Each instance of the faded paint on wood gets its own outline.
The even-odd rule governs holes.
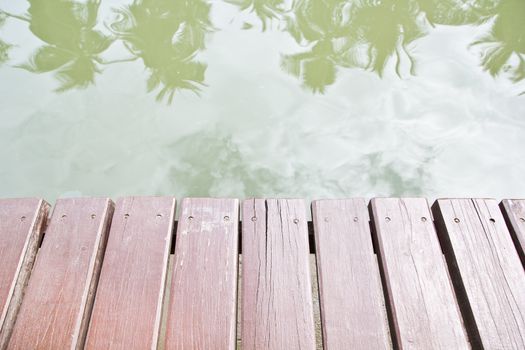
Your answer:
[[[368,210],[364,199],[347,199],[343,200],[324,200],[314,201],[312,205],[320,299],[324,349],[386,349],[391,347],[384,301],[376,255],[374,253],[369,223]]]
[[[58,199],[46,232],[46,236],[38,255],[24,298],[9,345],[8,349],[81,349],[83,346],[105,246],[110,221],[113,210],[113,203],[107,198],[78,198],[74,199]]]
[[[520,200],[503,200],[500,205],[505,219],[516,248],[521,260],[523,266],[525,269],[525,199]]]
[[[2,199],[0,203],[0,349],[4,349],[7,345],[21,303],[24,290],[27,284],[41,239],[48,213],[49,205],[41,199]]]
[[[525,273],[500,210],[496,201],[489,199],[441,199],[434,204],[433,210],[442,244],[452,276],[470,337],[474,348],[497,349],[525,349]]]
[[[397,199],[393,198],[378,198],[371,201],[371,205],[375,230],[374,231],[387,297],[396,347],[406,349],[469,349],[468,341],[447,268],[433,223],[432,216],[426,199],[420,198]]]
[[[174,222],[175,202],[174,197],[130,197],[117,200],[102,267],[86,343],[86,349],[156,349],[158,341],[168,259]]]
[[[236,307],[238,256],[239,203],[237,199],[185,198],[182,203],[176,238],[175,255],[168,313],[166,344],[166,349],[236,349]]]
[[[242,248],[243,255],[242,306],[242,349],[316,349],[313,314],[311,280],[309,265],[309,250],[306,211],[302,200],[286,199],[252,199],[243,201],[243,227]]]

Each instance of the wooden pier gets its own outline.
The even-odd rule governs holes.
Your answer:
[[[58,199],[51,213],[50,206],[41,199],[0,199],[0,349],[269,349],[273,350],[302,349],[525,349],[525,200],[461,199],[439,199],[431,205],[423,198],[338,199],[313,201],[310,223],[307,202],[299,199],[232,199],[186,198],[181,201],[179,220],[175,221],[176,201],[174,197],[126,197],[114,202],[107,198]]]

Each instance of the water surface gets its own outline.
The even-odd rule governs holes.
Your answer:
[[[0,1],[0,196],[43,196],[51,201],[60,196],[95,195],[139,195],[174,194],[178,196],[278,196],[311,198],[357,196],[448,196],[525,197],[525,0],[323,0],[237,0],[215,1],[196,0],[74,1],[58,0]]]

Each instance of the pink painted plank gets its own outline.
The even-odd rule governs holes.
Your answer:
[[[525,198],[520,200],[503,200],[500,204],[502,211],[517,251],[520,257],[523,267],[525,267]]]
[[[525,273],[497,202],[491,199],[440,199],[433,205],[433,211],[441,241],[469,333],[473,348],[498,349],[525,349]]]
[[[456,349],[461,350],[469,348],[467,336],[463,326],[461,316],[447,268],[441,249],[428,204],[425,198],[378,198],[371,201],[375,229],[374,233],[378,246],[378,253],[387,294],[387,299],[393,323],[394,341],[397,348],[432,349]]]
[[[324,349],[386,349],[391,347],[387,318],[376,255],[374,254],[369,223],[369,216],[365,199],[347,199],[345,200],[326,200],[314,201],[312,206],[315,238]]]
[[[30,275],[48,214],[49,205],[41,199],[1,199],[0,204],[0,349],[4,349],[9,339],[21,303],[24,290]]]
[[[250,199],[243,202],[242,271],[242,349],[316,349],[313,315],[311,280],[309,265],[309,250],[306,211],[302,200],[286,199]]]
[[[86,342],[86,349],[156,349],[158,341],[160,328],[161,310],[164,294],[168,259],[174,222],[175,202],[174,197],[130,197],[118,199],[112,222],[91,319]]]
[[[236,307],[238,256],[239,203],[237,199],[185,198],[182,203],[181,212],[177,232],[175,250],[175,258],[168,311],[167,332],[165,345],[167,349],[235,349],[236,341]]]
[[[110,221],[113,210],[113,204],[108,198],[78,198],[74,199],[59,199],[56,204],[41,248],[32,273],[8,348],[13,349],[79,349],[83,347],[106,241]]]

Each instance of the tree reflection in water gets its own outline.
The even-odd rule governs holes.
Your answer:
[[[9,58],[8,53],[8,52],[11,47],[11,45],[5,42],[1,39],[0,40],[0,66],[5,63],[8,59]],[[6,17],[6,15],[0,11],[0,28],[2,27],[5,21]]]
[[[100,72],[100,66],[103,62],[99,55],[112,44],[112,38],[93,28],[97,25],[99,1],[91,0],[82,3],[60,0],[29,0],[30,6],[26,15],[22,16],[12,16],[28,22],[30,31],[46,44],[38,48],[32,55],[27,62],[18,66],[34,73],[54,72],[60,84],[56,91],[63,91],[75,88],[82,88],[94,83],[95,75]]]
[[[281,18],[285,11],[285,0],[224,0],[227,2],[237,6],[240,11],[247,11],[255,13],[257,17],[261,20],[262,24],[262,30],[265,31],[267,27],[267,23],[272,20]]]
[[[494,7],[493,24],[489,32],[478,40],[473,43],[473,45],[479,45],[483,49],[482,65],[491,75],[496,76],[505,71],[509,72],[511,80],[516,83],[525,79],[525,30],[519,30],[525,22],[525,1],[519,0],[503,0]]]
[[[136,58],[142,59],[144,65],[150,73],[147,85],[149,92],[159,89],[156,100],[160,101],[166,98],[168,103],[172,102],[176,90],[186,89],[197,92],[203,84],[207,65],[195,60],[195,55],[201,50],[205,48],[205,37],[212,27],[209,17],[210,5],[207,1],[201,0],[186,1],[182,0],[135,0],[131,5],[115,10],[118,16],[116,21],[110,26],[115,35],[124,42],[130,53]]]
[[[297,0],[294,4],[290,15],[286,17],[288,31],[300,45],[309,48],[303,52],[282,56],[282,67],[289,73],[300,78],[305,86],[314,92],[324,93],[326,87],[335,82],[339,67],[366,69],[382,76],[389,61],[393,59],[393,65],[396,75],[402,76],[401,67],[404,63],[411,75],[416,74],[416,60],[410,49],[412,42],[428,34],[435,25],[479,25],[489,21],[493,22],[490,32],[471,44],[483,46],[484,52],[481,65],[494,76],[504,71],[509,71],[514,82],[525,79],[525,65],[523,56],[525,52],[525,32],[518,29],[525,21],[525,0],[480,0],[476,1],[448,0],[327,0],[323,1],[309,0]]]
[[[525,80],[525,31],[520,30],[525,22],[525,0],[296,0],[292,2],[284,0],[223,0],[235,5],[242,11],[251,11],[257,15],[266,31],[267,22],[275,19],[281,22],[286,30],[303,49],[297,53],[281,55],[281,65],[283,70],[299,78],[307,89],[323,94],[327,87],[335,83],[340,68],[355,68],[373,72],[382,78],[388,66],[400,77],[417,73],[417,60],[413,52],[413,45],[416,40],[428,34],[437,25],[459,26],[464,25],[480,26],[485,23],[490,29],[471,43],[470,47],[482,50],[481,67],[493,76],[504,74],[514,82]],[[210,3],[206,0],[135,0],[129,5],[114,10],[116,18],[109,26],[112,33],[106,34],[97,29],[100,0],[88,0],[81,2],[70,0],[30,0],[27,14],[19,16],[0,11],[0,27],[8,16],[27,22],[32,33],[44,42],[21,67],[35,73],[54,72],[60,84],[56,91],[83,88],[94,83],[96,75],[108,64],[140,59],[149,73],[147,84],[148,92],[157,91],[156,100],[171,103],[177,90],[188,90],[198,93],[205,84],[206,64],[197,60],[196,55],[205,48],[205,38],[213,29],[210,19]],[[121,40],[132,57],[108,62],[100,57],[114,40]],[[6,62],[11,45],[0,39],[0,65]]]
[[[83,88],[94,83],[96,74],[100,73],[104,65],[112,64],[141,59],[150,74],[147,84],[148,92],[157,90],[157,100],[162,101],[165,97],[170,104],[177,90],[186,89],[197,92],[204,83],[206,65],[195,60],[195,55],[205,47],[205,37],[212,27],[209,17],[210,5],[206,0],[187,1],[183,0],[136,0],[130,5],[115,10],[117,17],[109,26],[114,36],[102,32],[94,28],[100,23],[98,17],[100,0],[90,0],[83,2],[68,0],[29,0],[30,5],[27,14],[20,16],[0,11],[0,26],[6,16],[27,22],[32,33],[46,44],[38,48],[26,62],[17,66],[34,73],[54,72],[60,84],[56,91],[63,91],[75,88]],[[116,39],[120,39],[133,57],[106,61],[100,56]],[[0,40],[0,64],[7,59],[7,51],[11,46]]]
[[[330,0],[320,2],[313,0],[300,0],[295,3],[292,16],[288,18],[288,31],[301,45],[311,47],[308,51],[297,54],[283,56],[282,65],[289,73],[301,77],[305,86],[316,92],[324,92],[325,88],[335,82],[338,67],[359,68],[372,71],[382,77],[388,60],[395,58],[395,72],[401,77],[402,57],[406,57],[410,73],[415,74],[415,61],[408,47],[412,42],[426,34],[426,24],[421,14],[422,10],[417,1],[411,0],[360,1]]]

